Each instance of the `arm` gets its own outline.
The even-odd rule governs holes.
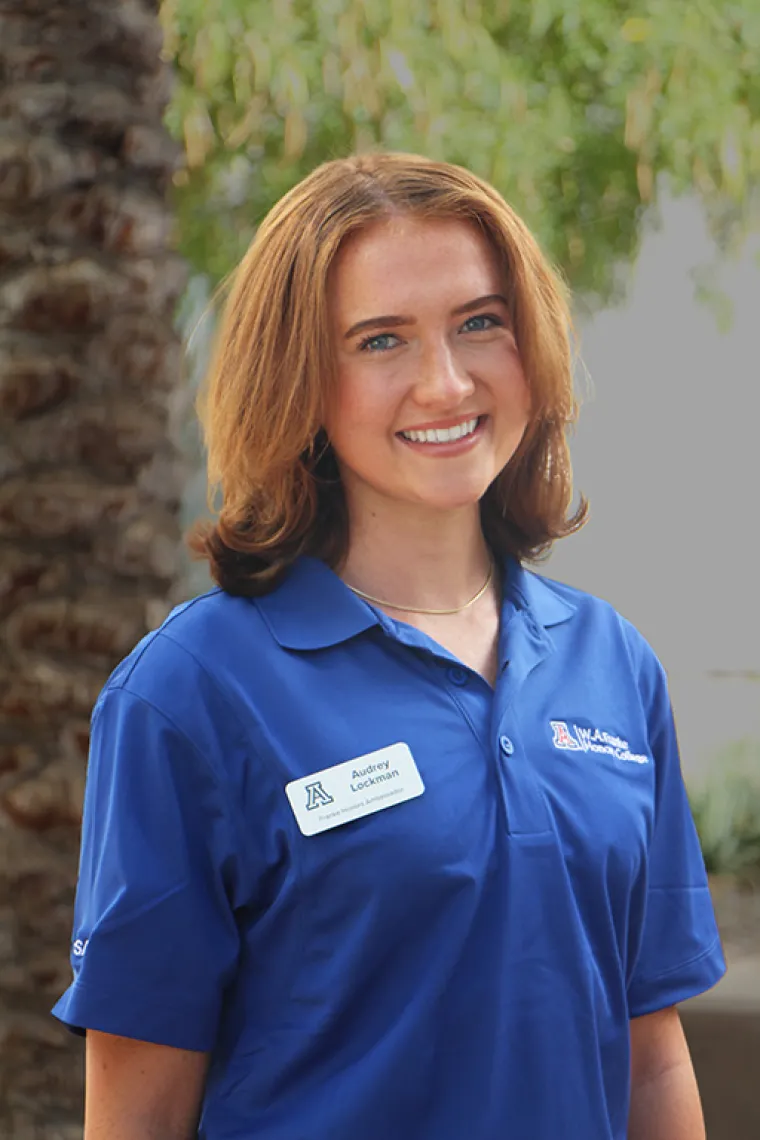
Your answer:
[[[183,1050],[88,1030],[86,1041],[86,1087],[84,1140],[192,1140],[196,1134],[208,1058],[207,1054]]]
[[[650,1014],[634,1018],[630,1022],[631,1056],[631,1102],[629,1119],[628,1140],[705,1140],[705,1128],[694,1070],[678,1013],[674,1006]]]

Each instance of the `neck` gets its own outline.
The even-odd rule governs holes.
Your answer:
[[[490,569],[490,555],[482,532],[478,505],[442,513],[392,505],[392,510],[386,511],[382,507],[350,515],[350,538],[348,554],[339,572],[348,584],[400,608],[445,609],[464,605],[483,584]]]

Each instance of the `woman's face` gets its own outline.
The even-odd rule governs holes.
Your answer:
[[[458,220],[422,220],[403,217],[376,225],[348,240],[338,255],[331,274],[329,296],[332,335],[337,365],[335,396],[325,426],[337,457],[351,512],[379,506],[381,500],[446,512],[476,504],[516,451],[529,421],[530,397],[509,320],[505,286],[495,255],[485,237],[473,226]]]

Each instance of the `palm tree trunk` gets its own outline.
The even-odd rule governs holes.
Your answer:
[[[178,558],[179,467],[171,429],[171,408],[179,374],[179,347],[173,324],[174,306],[185,281],[185,266],[171,250],[172,220],[166,197],[178,156],[161,123],[170,88],[155,0],[0,0],[0,1014],[0,1136],[12,1140],[81,1138],[82,1050],[49,1016],[48,1008],[70,979],[68,953],[90,709],[109,670],[162,615]]]

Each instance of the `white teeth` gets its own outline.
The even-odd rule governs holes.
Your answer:
[[[434,443],[442,443],[455,441],[474,432],[478,424],[478,417],[445,429],[430,429],[423,431],[405,431],[401,433],[403,437],[413,442]]]

